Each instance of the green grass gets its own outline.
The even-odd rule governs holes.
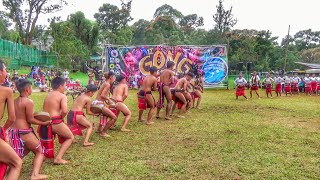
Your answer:
[[[71,149],[66,153],[65,158],[71,161],[71,164],[64,166],[55,166],[48,160],[43,164],[42,173],[50,174],[50,179],[232,179],[238,177],[242,179],[320,179],[320,122],[319,117],[320,97],[310,97],[300,96],[275,98],[271,99],[264,98],[260,100],[256,98],[247,101],[243,99],[236,101],[233,90],[207,90],[204,95],[204,99],[201,110],[192,109],[192,113],[188,114],[186,119],[175,119],[171,121],[159,120],[152,126],[146,126],[137,122],[137,106],[136,91],[130,91],[130,95],[126,102],[134,115],[128,127],[134,132],[122,133],[118,130],[123,119],[121,114],[117,123],[117,130],[111,132],[112,138],[102,139],[95,132],[90,140],[96,143],[92,148],[82,148],[80,142],[72,145]],[[31,170],[33,154],[29,154],[25,159],[22,172],[21,179],[27,179]],[[39,111],[42,105],[45,94],[34,93],[31,97],[36,104],[36,110]],[[73,104],[69,96],[69,108]],[[96,124],[99,119],[95,119]]]

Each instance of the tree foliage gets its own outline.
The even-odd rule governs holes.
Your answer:
[[[23,44],[30,45],[32,38],[36,36],[35,31],[38,19],[41,14],[48,14],[56,12],[61,10],[64,5],[68,5],[66,0],[3,0],[3,5],[7,11],[7,15],[15,24],[20,36],[21,41]]]
[[[219,30],[221,33],[227,31],[228,31],[237,23],[237,19],[235,19],[232,13],[232,7],[228,10],[226,10],[223,4],[223,0],[219,0],[219,5],[216,6],[216,14],[213,15],[213,19],[215,23],[215,28]]]

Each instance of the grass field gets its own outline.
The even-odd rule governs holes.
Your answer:
[[[319,179],[320,175],[320,97],[310,97],[300,96],[275,98],[271,99],[264,98],[260,99],[254,98],[248,101],[241,99],[236,102],[233,90],[207,90],[204,95],[204,99],[201,110],[194,110],[184,119],[175,119],[170,121],[156,120],[154,126],[146,126],[137,122],[137,108],[136,91],[131,91],[129,97],[126,102],[132,111],[133,116],[128,127],[134,132],[123,133],[118,130],[123,119],[122,114],[119,118],[117,130],[110,132],[112,137],[107,139],[100,138],[97,134],[93,135],[91,140],[96,143],[93,147],[87,148],[81,147],[80,141],[72,146],[65,156],[72,163],[65,166],[54,166],[48,159],[43,166],[42,173],[50,174],[50,179],[231,179],[235,178],[244,179]],[[25,158],[22,173],[22,179],[27,179],[30,173],[33,155],[31,154]],[[44,94],[34,93],[31,98],[36,102],[36,111],[41,110]],[[69,97],[69,108],[73,101]]]

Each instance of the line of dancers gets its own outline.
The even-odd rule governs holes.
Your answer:
[[[265,91],[268,98],[272,96],[273,86],[275,87],[274,90],[277,96],[282,96],[282,93],[285,93],[286,97],[288,95],[292,96],[294,92],[299,95],[303,90],[307,96],[314,94],[320,95],[320,77],[316,77],[314,73],[310,78],[308,73],[304,78],[300,78],[296,72],[293,77],[291,74],[281,77],[277,72],[274,78],[271,77],[270,73],[268,73],[266,78],[262,81],[257,74],[257,72],[253,72],[253,74],[248,83],[243,76],[241,72],[234,82],[236,86],[236,100],[240,96],[246,97],[244,98],[248,100],[245,91],[249,84],[250,90],[250,98],[252,98],[252,93],[255,92],[259,99],[260,98],[259,89],[261,86],[261,81],[265,85]]]
[[[25,79],[21,79],[16,82],[17,88],[20,95],[14,100],[12,89],[0,85],[0,121],[6,108],[8,112],[8,119],[2,128],[0,126],[0,179],[4,179],[5,175],[10,180],[15,180],[19,178],[22,164],[22,158],[26,156],[31,150],[34,154],[33,166],[31,174],[31,179],[45,179],[49,176],[40,173],[41,167],[43,162],[46,158],[52,159],[54,164],[61,165],[70,163],[62,158],[74,141],[74,136],[78,135],[82,136],[82,131],[86,129],[85,135],[83,141],[83,146],[91,146],[95,144],[89,140],[94,129],[94,123],[88,120],[86,115],[99,116],[100,122],[97,131],[101,137],[109,137],[108,130],[114,126],[120,112],[124,115],[124,120],[120,130],[125,133],[130,131],[127,127],[132,114],[125,101],[128,96],[128,85],[124,76],[120,75],[116,77],[112,72],[103,74],[105,79],[100,88],[90,83],[85,90],[75,98],[72,108],[68,112],[67,97],[65,94],[65,79],[60,77],[54,78],[51,83],[52,89],[46,96],[43,103],[43,114],[48,113],[49,120],[44,121],[34,115],[34,102],[29,97],[32,93],[32,83]],[[155,66],[150,68],[150,74],[145,78],[141,88],[138,93],[139,122],[144,122],[142,118],[144,110],[149,109],[146,122],[146,126],[154,123],[152,120],[154,112],[157,108],[156,117],[160,119],[160,111],[164,106],[164,98],[167,102],[165,116],[165,120],[172,120],[174,111],[177,105],[179,112],[177,118],[184,118],[184,114],[188,112],[192,107],[199,108],[203,91],[204,82],[202,72],[196,79],[194,74],[190,72],[179,78],[175,75],[173,69],[175,65],[173,61],[168,61],[166,69],[158,74],[158,70]],[[5,64],[0,59],[0,82],[4,81],[7,73]],[[57,153],[54,152],[54,139],[56,135],[61,145]],[[157,89],[160,93],[158,102],[155,101],[151,91],[156,91]],[[96,113],[92,112],[92,107],[100,107],[102,113]],[[38,125],[37,133],[39,134],[39,138],[31,125]],[[96,99],[92,101],[92,97],[97,93]],[[67,123],[63,122],[65,117],[67,117]],[[196,100],[196,106],[194,106]]]

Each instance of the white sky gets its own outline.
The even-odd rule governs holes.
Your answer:
[[[298,31],[310,28],[315,31],[320,31],[319,12],[320,0],[225,0],[224,4],[228,10],[231,5],[233,6],[233,14],[238,20],[238,22],[234,29],[246,29],[271,30],[274,36],[279,36],[281,40],[287,33],[289,23],[291,26],[291,36]],[[185,15],[194,13],[204,17],[204,27],[206,30],[213,28],[213,23],[212,16],[216,11],[216,5],[218,4],[218,0],[133,0],[132,7],[132,16],[134,19],[131,24],[139,19],[151,20],[156,9],[163,4],[168,4],[180,11]],[[78,11],[82,11],[88,19],[94,20],[94,13],[98,12],[99,7],[104,3],[108,3],[118,5],[120,8],[120,0],[68,0],[69,6],[64,8],[61,12],[53,14],[57,16],[61,16],[64,21],[69,14]],[[46,24],[48,16],[41,16],[38,24]],[[1,2],[0,9],[4,9]]]

